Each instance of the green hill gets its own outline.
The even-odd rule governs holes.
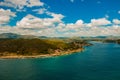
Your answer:
[[[2,39],[4,40],[0,40],[0,55],[2,56],[11,54],[24,55],[34,55],[47,54],[51,54],[55,53],[56,50],[60,51],[64,51],[73,50],[81,48],[85,45],[88,45],[84,42],[73,42],[75,41],[69,42],[69,43],[62,40],[54,39],[55,40],[51,39],[4,39],[6,40]]]

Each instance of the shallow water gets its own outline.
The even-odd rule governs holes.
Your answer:
[[[29,59],[0,59],[0,80],[120,80],[120,45],[112,43],[106,43],[96,42],[92,42],[94,45],[86,48],[84,52],[78,52],[74,54],[62,56],[47,58]]]

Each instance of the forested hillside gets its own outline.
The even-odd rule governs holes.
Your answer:
[[[77,49],[81,48],[85,45],[87,45],[87,43],[83,41],[78,42],[80,41],[75,42],[75,41],[70,42],[66,42],[62,40],[59,40],[55,39],[57,40],[42,39],[2,39],[4,40],[0,40],[0,54],[1,56],[6,55],[12,54],[23,55],[32,55],[47,54],[51,54],[56,52],[54,51],[64,51]]]

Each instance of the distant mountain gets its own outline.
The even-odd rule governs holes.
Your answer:
[[[48,37],[44,36],[40,36],[28,35],[21,35],[13,33],[2,33],[1,35],[0,33],[0,38],[3,39],[16,39],[21,38],[28,39],[39,38],[44,39]]]
[[[37,38],[44,39],[48,38],[51,39],[69,39],[67,38],[74,39],[83,39],[88,40],[91,39],[89,40],[94,39],[120,39],[120,36],[94,36],[96,37],[89,36],[85,37],[87,36],[75,37],[51,37],[41,36],[27,35],[23,35],[12,33],[3,33],[1,34],[0,35],[0,39],[16,39],[20,38],[29,39]]]
[[[114,40],[120,39],[120,36],[113,36],[109,35],[111,36],[97,36],[91,37],[93,36],[83,37],[85,36],[80,37],[80,39],[87,40],[103,40],[107,39]]]
[[[29,39],[38,38],[38,36],[30,35],[20,35],[20,37],[18,38]]]
[[[96,38],[107,38],[107,36],[95,36],[97,37],[93,37]]]
[[[38,38],[40,38],[45,39],[49,37],[44,36],[38,36]]]
[[[113,36],[109,35],[111,36],[97,36],[93,38],[104,39],[120,39],[120,36]]]
[[[5,38],[9,39],[13,39],[24,38],[28,38],[26,39],[33,38],[38,38],[36,36],[30,35],[21,35],[13,33],[2,33],[1,35],[0,33],[0,38],[4,39],[2,38],[7,39]]]
[[[7,39],[11,38],[10,39],[20,38],[22,36],[17,34],[11,33],[2,33],[1,35],[0,33],[0,38],[9,38]]]

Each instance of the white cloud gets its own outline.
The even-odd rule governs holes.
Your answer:
[[[80,26],[83,25],[84,21],[83,23],[83,20],[78,20],[78,22],[77,20],[75,24]]]
[[[72,31],[77,31],[83,28],[82,27],[84,27],[86,25],[84,24],[83,20],[77,20],[76,23],[68,23],[68,24],[66,24],[66,25],[64,24],[64,26],[62,26],[62,28],[61,29],[62,31],[71,31],[72,30]],[[62,24],[63,25],[63,24]],[[59,26],[60,26],[60,25]]]
[[[118,11],[118,14],[120,14],[120,11]]]
[[[66,24],[60,23],[58,27],[57,25],[57,30],[62,33],[63,33],[62,36],[111,36],[109,35],[119,36],[120,32],[120,26],[118,25],[113,25],[113,24],[109,26],[110,25],[106,25],[111,23],[111,22],[107,20],[108,21],[104,20],[104,19],[102,20],[106,21],[105,23],[101,22],[101,18],[99,19],[97,19],[99,23],[99,24],[97,22],[97,25],[99,25],[99,26],[94,25],[93,26],[93,22],[89,23],[85,23],[81,20],[76,21],[76,23],[70,23]],[[105,25],[107,26],[102,26]]]
[[[17,34],[28,35],[44,36],[52,36],[50,37],[57,36],[71,36],[69,37],[76,36],[108,36],[110,35],[119,36],[120,32],[120,25],[115,25],[113,24],[109,26],[108,25],[103,27],[98,27],[96,26],[90,27],[87,25],[92,23],[84,23],[84,21],[80,20],[79,20],[74,23],[69,23],[65,24],[64,22],[58,22],[58,25],[54,25],[53,21],[51,20],[55,18],[43,18],[45,19],[38,18],[34,16],[30,15],[27,15],[27,16],[23,18],[20,22],[17,23],[17,26],[13,27],[1,27],[0,29],[0,33],[8,32],[19,33]]]
[[[112,26],[108,27],[86,27],[82,28],[84,27],[79,28],[81,29],[75,32],[67,32],[66,31],[65,36],[111,36],[109,35],[119,36],[120,32],[119,29],[120,31],[120,26],[117,28],[115,28]],[[87,28],[88,28],[88,29],[87,30]]]
[[[0,29],[0,33],[8,32],[19,33],[17,34],[28,35],[45,36],[52,36],[50,37],[57,36],[71,36],[69,37],[76,36],[105,36],[105,35],[107,36],[112,35],[119,36],[120,32],[120,26],[116,24],[116,25],[113,24],[110,26],[107,25],[105,23],[106,26],[102,27],[93,26],[93,22],[89,23],[84,23],[84,21],[82,20],[78,20],[74,23],[69,23],[65,24],[61,19],[63,18],[58,14],[58,15],[56,14],[51,16],[53,16],[53,18],[40,18],[30,15],[28,15],[21,20],[22,21],[17,22],[17,26],[13,27],[8,27],[10,26],[5,27],[1,27]],[[57,21],[58,25],[55,25],[54,19],[55,19],[58,18],[62,21]],[[103,23],[99,24],[99,26],[103,26]],[[90,23],[93,27],[90,27],[89,25]],[[98,18],[97,20],[99,20]],[[96,24],[98,25],[98,23]]]
[[[47,12],[47,9],[43,8],[39,9],[36,9],[32,11],[37,12],[37,14],[43,14]]]
[[[34,29],[41,29],[51,27],[53,27],[57,24],[62,22],[62,20],[60,20],[64,17],[60,14],[51,13],[50,15],[54,18],[40,18],[30,15],[28,15],[21,20],[22,21],[17,22],[17,26],[21,28],[28,28],[31,29],[29,28]]]
[[[74,1],[75,0],[71,0],[69,1],[73,3]]]
[[[18,11],[23,9],[25,5],[26,6],[28,7],[39,6],[43,6],[45,4],[39,0],[5,0],[2,2],[0,2],[0,5],[3,6],[12,7],[18,9]]]
[[[52,22],[57,23],[55,22],[59,23],[57,22],[62,22],[62,19],[65,17],[61,14],[57,14],[50,12],[47,11],[46,14],[52,16],[53,17]]]
[[[10,12],[12,11],[8,9],[6,10],[5,10],[1,8],[0,11],[0,24],[7,24],[10,20],[11,17],[15,17],[16,16],[14,12]]]
[[[108,19],[104,18],[95,19],[91,19],[91,21],[90,23],[86,23],[82,20],[78,20],[74,23],[65,23],[61,20],[65,17],[61,14],[57,14],[52,12],[50,12],[43,8],[43,12],[42,10],[40,14],[44,13],[52,17],[50,18],[42,18],[36,17],[32,15],[29,14],[26,16],[21,20],[16,23],[16,26],[12,27],[8,26],[1,26],[0,29],[0,33],[5,33],[9,32],[14,33],[25,35],[29,35],[44,36],[52,36],[50,37],[57,36],[71,36],[69,37],[76,36],[101,36],[105,35],[107,36],[112,35],[119,36],[120,32],[120,20],[116,19],[113,19],[113,25]],[[10,21],[10,17],[13,16],[14,18],[15,14],[15,13],[8,10],[0,9],[0,24],[5,24]],[[35,10],[39,12],[41,10]],[[109,25],[110,24],[112,25]]]
[[[116,24],[120,24],[120,20],[118,19],[113,19],[113,23]]]
[[[0,34],[3,33],[14,33],[24,35],[38,35],[36,34],[38,33],[33,30],[26,29],[22,29],[18,27],[16,27],[4,26],[5,27],[0,27]]]
[[[31,15],[28,15],[21,20],[22,21],[17,22],[17,26],[21,28],[28,28],[26,29],[30,28],[28,29],[32,28],[31,29],[44,28],[42,21],[43,21],[43,20]]]
[[[109,17],[108,13],[107,15],[106,13],[105,18],[108,19]]]
[[[39,6],[43,6],[45,4],[39,0],[29,0],[29,2],[27,4],[28,7]]]
[[[102,18],[98,19],[91,19],[91,25],[94,26],[101,26],[111,24],[111,22],[105,18]]]

